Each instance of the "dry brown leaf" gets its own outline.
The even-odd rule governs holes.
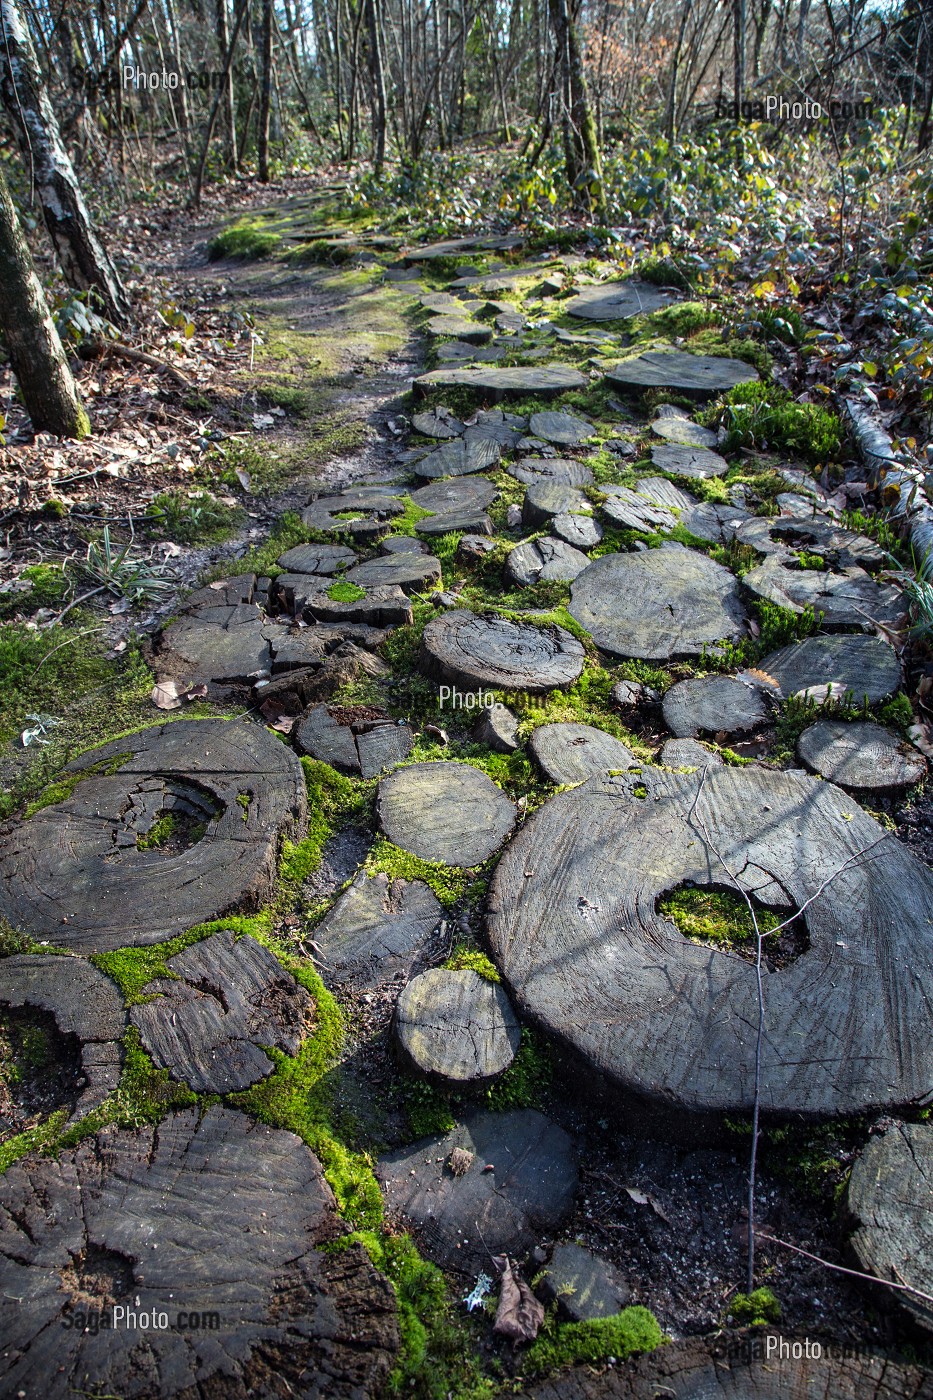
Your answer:
[[[502,1272],[501,1289],[493,1331],[498,1334],[508,1338],[515,1344],[533,1342],[544,1320],[544,1308],[514,1268],[510,1260],[506,1258],[501,1261],[504,1265]]]
[[[164,710],[173,710],[179,708],[186,702],[198,698],[204,698],[207,694],[207,684],[202,684],[187,686],[175,680],[169,680],[156,683],[151,693],[151,699],[158,708]]]

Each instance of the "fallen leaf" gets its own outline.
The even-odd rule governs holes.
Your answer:
[[[451,1151],[447,1163],[452,1174],[457,1177],[463,1176],[469,1169],[475,1159],[475,1154],[459,1146]]]
[[[179,708],[186,702],[198,698],[204,698],[207,694],[207,684],[202,684],[187,686],[175,679],[156,683],[151,693],[151,699],[158,708],[164,710],[173,710]]]
[[[267,727],[284,734],[289,734],[297,721],[297,717],[282,715]]]
[[[928,724],[918,723],[911,726],[908,730],[908,736],[911,742],[928,758],[933,758],[933,731]]]
[[[849,690],[842,682],[828,682],[824,684],[807,687],[795,693],[793,699],[810,700],[821,706],[831,700],[842,700]]]
[[[529,1287],[514,1269],[510,1261],[506,1257],[502,1274],[500,1294],[493,1331],[517,1343],[534,1341],[544,1320],[544,1309]]]

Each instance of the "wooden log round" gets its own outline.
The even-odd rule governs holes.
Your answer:
[[[446,442],[415,463],[414,470],[419,477],[429,479],[464,476],[485,470],[498,462],[501,454],[500,444],[487,435],[468,427],[463,435]]]
[[[745,680],[724,676],[707,676],[679,681],[665,693],[662,708],[665,724],[676,738],[696,737],[699,733],[714,734],[723,731],[728,734],[749,732],[767,724],[772,712],[760,689]]]
[[[895,692],[901,684],[901,668],[895,649],[883,639],[874,636],[840,634],[814,636],[772,652],[760,662],[760,669],[777,681],[785,698],[812,687],[837,682],[851,693],[855,703],[877,703]]]
[[[532,415],[529,422],[529,431],[532,436],[559,445],[576,446],[594,434],[592,424],[574,415],[552,411],[542,411]]]
[[[797,745],[798,756],[817,774],[844,787],[874,791],[906,787],[922,781],[927,771],[926,760],[918,750],[878,724],[867,722],[846,723],[841,721],[819,720],[800,735]]]
[[[468,869],[478,866],[497,850],[515,825],[516,807],[485,773],[469,764],[439,761],[414,764],[400,769],[380,782],[377,797],[377,819],[381,830],[391,842],[425,860]]]
[[[518,1049],[521,1031],[503,987],[472,971],[433,968],[415,977],[403,990],[396,1005],[395,1032],[403,1058],[421,1073],[447,1082],[460,1084],[492,1079],[510,1066]]]
[[[189,685],[202,684],[216,685],[249,684],[250,678],[271,668],[272,655],[263,613],[255,603],[202,603],[188,609],[162,629],[154,644],[155,666],[159,679],[180,679]]]
[[[692,534],[699,538],[716,544],[725,543],[735,532],[736,528],[749,519],[749,513],[742,509],[726,505],[704,502],[690,506],[681,514],[680,523]]]
[[[38,811],[30,820],[8,825],[0,865],[0,912],[14,925],[84,954],[159,942],[200,923],[244,907],[255,907],[271,894],[281,836],[299,837],[306,821],[307,803],[303,773],[295,755],[264,728],[244,721],[182,720],[141,731],[87,753],[67,767],[72,774],[88,773],[65,801]],[[145,846],[146,838],[163,814],[190,836],[191,845]]]
[[[482,398],[535,397],[547,399],[568,391],[586,388],[588,381],[580,372],[564,365],[554,364],[525,368],[501,368],[476,366],[460,368],[455,366],[430,372],[415,379],[413,385],[414,394],[424,396],[438,389],[462,387]]]
[[[489,898],[488,931],[494,955],[520,1010],[577,1051],[598,1071],[627,1090],[672,1107],[700,1111],[748,1111],[754,1095],[757,995],[754,965],[743,958],[687,940],[655,907],[661,895],[686,883],[729,888],[728,866],[763,905],[780,909],[805,909],[809,947],[786,968],[765,975],[766,1023],[761,1055],[762,1110],[769,1114],[831,1117],[926,1101],[933,1086],[933,1045],[909,1028],[925,1025],[933,958],[928,919],[933,895],[933,873],[835,786],[794,773],[725,766],[690,775],[653,771],[591,781],[553,798],[529,819],[497,865]]]
[[[726,1334],[717,1341],[694,1339],[673,1342],[621,1366],[597,1369],[583,1364],[568,1367],[520,1392],[518,1400],[780,1400],[933,1400],[933,1378],[925,1366],[894,1362],[883,1353],[807,1337],[756,1331],[748,1340]]]
[[[442,572],[440,561],[430,554],[414,553],[396,553],[391,555],[377,557],[351,568],[344,576],[347,582],[366,588],[397,586],[409,594],[420,591],[440,581]]]
[[[478,1112],[467,1115],[450,1133],[393,1152],[380,1160],[378,1170],[384,1185],[387,1207],[411,1220],[427,1255],[441,1266],[471,1275],[488,1265],[490,1252],[522,1257],[544,1235],[555,1233],[569,1216],[579,1180],[572,1141],[564,1131],[537,1111],[527,1109],[502,1113]],[[447,1164],[455,1148],[472,1157],[466,1170],[456,1175]]]
[[[261,1047],[271,1046],[293,1056],[313,1024],[315,1005],[309,993],[284,969],[272,953],[248,934],[238,938],[232,930],[223,930],[190,946],[168,960],[169,977],[158,978],[146,986],[147,1001],[131,1007],[130,1018],[155,1063],[199,1093],[226,1093],[243,1089],[269,1074],[275,1066]]]
[[[654,467],[680,477],[704,479],[723,475],[728,469],[728,464],[725,458],[706,447],[685,445],[674,443],[665,443],[651,447],[651,457]],[[667,423],[680,421],[675,419],[667,419]]]
[[[464,431],[464,424],[445,406],[440,405],[430,410],[412,416],[412,426],[415,431],[430,438],[444,440],[459,436]]]
[[[114,983],[92,965],[82,959],[51,955],[34,954],[8,957],[0,961],[0,1004],[15,1008],[34,1007],[50,1013],[62,1035],[74,1035],[78,1042],[85,1085],[80,1094],[74,1112],[82,1114],[98,1106],[118,1085],[122,1063],[121,1041],[126,1025],[126,1014],[123,999]]]
[[[330,987],[346,987],[361,990],[383,986],[401,975],[409,976],[420,961],[442,917],[442,907],[428,886],[419,881],[391,880],[384,874],[369,875],[361,872],[313,932],[317,958],[324,981]]]
[[[496,487],[487,479],[473,475],[437,480],[412,492],[410,497],[413,503],[422,509],[444,514],[457,510],[486,508],[497,496]]]
[[[635,489],[623,486],[613,485],[606,487],[600,508],[604,516],[614,524],[625,528],[652,533],[659,530],[672,530],[677,522],[677,517],[667,505],[658,502]]]
[[[445,314],[439,314],[430,319],[427,324],[428,331],[434,336],[458,339],[468,344],[476,346],[488,344],[493,334],[492,327],[460,316]]]
[[[529,745],[530,751],[550,781],[560,785],[581,783],[596,775],[604,775],[614,770],[626,770],[636,765],[636,760],[630,750],[619,740],[602,730],[590,725],[573,723],[553,723],[537,727],[533,733]]]
[[[490,686],[539,693],[571,685],[581,675],[585,654],[582,643],[560,626],[538,627],[491,615],[482,616],[457,608],[427,623],[422,639],[421,666],[426,672],[457,685],[472,688]]]
[[[624,319],[637,315],[650,313],[668,306],[679,299],[679,294],[670,290],[661,288],[651,283],[631,278],[624,278],[587,287],[568,300],[561,309],[576,318],[597,321]]]
[[[577,577],[590,562],[587,556],[560,539],[549,537],[545,537],[519,545],[506,558],[506,570],[510,578],[520,586],[528,586],[540,582],[554,581],[567,582]]]
[[[526,527],[534,529],[548,526],[551,519],[561,513],[578,512],[591,515],[592,506],[583,492],[577,488],[550,482],[538,482],[527,487],[522,507],[522,522]]]
[[[777,518],[769,521],[769,531],[774,542],[796,549],[804,549],[820,554],[829,566],[846,568],[854,566],[870,571],[880,569],[886,560],[886,552],[878,542],[852,531],[841,528],[831,519],[824,517],[813,518],[812,513],[806,518]],[[803,499],[803,505],[812,508],[812,503]]]
[[[725,568],[693,550],[664,550],[627,554],[607,554],[592,562],[572,584],[570,612],[591,634],[597,645],[615,655],[650,660],[700,655],[706,645],[725,640],[737,641],[745,632],[746,617],[735,577]]]
[[[230,1400],[279,1395],[282,1375],[290,1377],[289,1393],[311,1400],[324,1394],[349,1400],[381,1392],[399,1347],[394,1293],[358,1244],[336,1254],[322,1248],[346,1233],[317,1159],[296,1135],[257,1123],[240,1113],[217,1105],[187,1110],[135,1131],[108,1129],[57,1159],[34,1157],[16,1163],[0,1180],[0,1390],[5,1395],[28,1394],[66,1400],[78,1393],[117,1395],[129,1400],[221,1393]]]
[[[550,527],[553,534],[573,547],[582,551],[593,547],[601,541],[604,533],[603,528],[592,516],[562,512],[553,518]]]
[[[649,351],[619,364],[607,371],[606,380],[619,388],[639,391],[652,388],[663,388],[696,400],[703,400],[743,383],[759,379],[757,372],[745,362],[723,357],[694,355],[687,352]]]
[[[316,498],[302,512],[302,522],[311,528],[333,533],[344,532],[365,536],[389,527],[384,523],[404,512],[404,501],[391,488],[383,487],[377,490],[365,489],[349,490],[341,494]]]
[[[528,456],[508,467],[508,474],[527,485],[543,482],[548,482],[570,486],[583,486],[592,484],[594,480],[592,470],[583,463],[572,459]]]
[[[861,1269],[880,1279],[908,1285],[928,1294],[933,1294],[933,1213],[930,1208],[930,1183],[933,1178],[933,1130],[928,1123],[897,1122],[871,1137],[853,1168],[848,1184],[847,1205],[856,1227],[850,1241]],[[880,1299],[899,1305],[924,1332],[933,1334],[933,1304],[906,1293],[878,1289]]]
[[[903,617],[906,606],[901,590],[893,585],[876,583],[862,568],[850,567],[838,573],[821,572],[787,567],[788,561],[780,556],[772,555],[743,576],[743,586],[754,595],[799,613],[809,606],[817,614],[822,613],[825,627],[857,627],[866,632],[872,632],[876,624],[894,625]]]
[[[355,551],[341,546],[322,544],[303,544],[286,551],[276,562],[283,571],[329,576],[354,565],[359,557]]]
[[[713,449],[717,443],[717,434],[688,418],[678,415],[660,417],[650,424],[652,432],[669,442],[687,447]]]

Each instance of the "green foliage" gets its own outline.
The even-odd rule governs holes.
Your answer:
[[[472,970],[488,981],[495,983],[501,983],[501,977],[497,969],[490,959],[484,953],[477,949],[460,945],[455,948],[443,965],[448,970]]]
[[[914,723],[914,715],[911,701],[905,693],[901,692],[881,703],[877,708],[877,718],[884,726],[897,730],[906,738],[910,728]]]
[[[493,1111],[506,1111],[523,1108],[543,1109],[546,1105],[546,1098],[554,1077],[555,1067],[554,1055],[548,1042],[538,1033],[526,1026],[522,1029],[520,1046],[512,1063],[484,1093],[486,1107]]]
[[[327,588],[327,596],[333,601],[344,603],[354,603],[366,597],[366,590],[358,585],[345,580],[337,580]]]
[[[737,1293],[729,1303],[729,1310],[736,1323],[741,1325],[756,1326],[780,1323],[782,1315],[780,1303],[771,1290],[766,1287],[759,1287],[749,1294]]]
[[[134,554],[132,540],[119,547],[112,542],[109,525],[105,525],[99,538],[88,542],[86,557],[78,566],[80,572],[90,584],[119,598],[124,598],[136,607],[159,601],[174,586],[163,566],[152,564],[149,560]]]
[[[169,812],[159,817],[145,835],[137,834],[136,846],[138,850],[158,849],[166,845],[176,829],[177,822],[173,813]]]
[[[243,512],[220,501],[205,491],[188,492],[175,491],[158,494],[149,507],[149,528],[152,533],[161,535],[185,544],[216,542],[229,536],[242,518]]]
[[[463,899],[475,876],[471,872],[439,863],[426,861],[396,846],[381,836],[377,836],[366,860],[366,869],[371,873],[384,873],[391,879],[419,880],[429,885],[444,908],[451,908]]]
[[[774,338],[787,345],[799,346],[804,343],[806,332],[805,324],[798,310],[792,306],[767,306],[757,312],[752,326],[766,338]]]
[[[788,391],[775,383],[752,382],[735,386],[724,395],[716,416],[727,430],[726,449],[766,447],[800,454],[814,462],[831,460],[838,455],[842,442],[842,427],[837,415],[832,409],[813,403],[797,403]]]
[[[315,533],[304,525],[298,513],[286,511],[277,520],[270,534],[265,540],[251,548],[245,555],[235,560],[221,560],[210,572],[209,576],[217,579],[245,573],[255,573],[260,576],[276,577],[281,571],[276,562],[281,554],[297,545],[307,543],[313,539]]]
[[[283,843],[280,876],[287,884],[298,885],[311,876],[319,868],[325,844],[342,824],[363,813],[368,803],[370,789],[338,773],[328,763],[304,756],[301,761],[305,776],[310,814],[308,833],[302,841],[294,844],[286,838]]]
[[[208,244],[208,255],[210,260],[214,261],[229,257],[258,259],[270,257],[277,251],[281,243],[280,235],[268,231],[258,222],[243,218],[220,232]]]
[[[579,1362],[593,1364],[604,1363],[611,1358],[622,1361],[635,1354],[654,1351],[663,1342],[663,1335],[655,1316],[644,1307],[634,1306],[608,1317],[589,1321],[560,1323],[548,1318],[539,1336],[526,1353],[523,1369],[527,1375],[536,1375]]]
[[[404,1088],[403,1099],[412,1140],[442,1135],[452,1130],[456,1121],[451,1108],[451,1096],[429,1082],[410,1076]]]
[[[62,566],[40,564],[28,566],[22,570],[17,581],[19,587],[8,592],[0,593],[0,622],[17,614],[33,613],[42,608],[53,608],[62,604],[72,591],[74,582],[71,576]]]
[[[754,920],[745,899],[734,889],[684,886],[667,893],[657,901],[657,911],[672,921],[684,937],[697,942],[708,943],[727,948],[754,940],[756,936]],[[782,922],[781,915],[753,900],[759,933],[767,934]]]

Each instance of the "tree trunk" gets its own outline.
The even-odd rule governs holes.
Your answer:
[[[237,143],[234,83],[232,67],[228,66],[222,83],[224,112],[224,143],[229,170],[238,170],[239,161]],[[217,37],[221,63],[225,62],[229,39],[227,0],[215,0]]]
[[[268,153],[271,109],[273,0],[262,0],[260,106],[259,110],[258,151],[259,180],[267,184],[270,178]]]
[[[63,144],[56,119],[39,67],[29,31],[15,0],[0,0],[0,91],[26,165],[39,197],[48,231],[66,280],[74,287],[96,289],[111,320],[123,324],[130,316],[129,302],[119,276],[92,223],[70,159]]]
[[[10,357],[10,361],[35,430],[49,432],[61,437],[85,438],[90,432],[90,420],[81,404],[65,352],[51,316],[1,170],[0,172],[0,326]]]
[[[378,178],[381,174],[385,157],[386,131],[386,94],[384,70],[382,55],[382,38],[379,19],[376,8],[376,0],[366,0],[369,40],[370,60],[373,88],[372,133],[372,155],[374,172]]]
[[[568,180],[576,198],[584,189],[588,200],[592,199],[601,218],[605,218],[605,198],[600,154],[595,122],[590,106],[575,20],[568,0],[550,0],[550,14],[559,53],[562,76],[565,152]]]
[[[746,49],[745,40],[746,18],[746,0],[733,0],[734,58],[734,98],[740,114],[746,83]]]

